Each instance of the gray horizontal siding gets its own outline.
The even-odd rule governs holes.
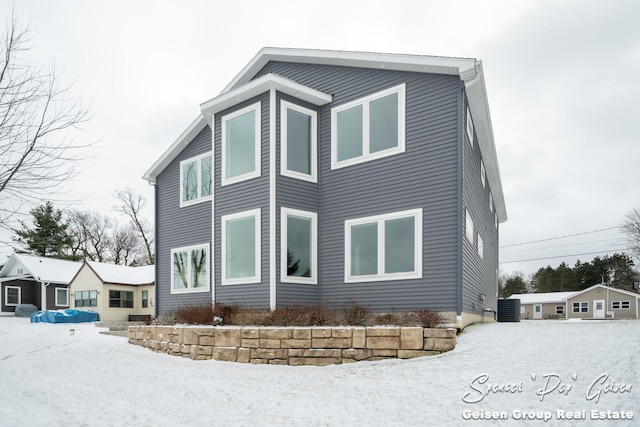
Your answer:
[[[319,108],[320,182],[321,195],[320,204],[321,301],[339,305],[355,300],[377,311],[404,310],[423,307],[450,312],[456,310],[456,176],[457,154],[456,145],[457,77],[342,67],[279,63],[273,62],[266,65],[260,74],[273,72],[334,96],[332,104]],[[423,279],[344,284],[344,220],[404,210],[423,207]],[[330,166],[330,108],[402,83],[407,84],[407,100],[406,123],[407,149],[406,153],[331,171]]]
[[[269,92],[242,103],[215,115],[215,157],[214,161],[215,169],[215,249],[214,253],[215,261],[215,296],[216,302],[227,303],[239,303],[257,306],[269,306],[269,156],[268,152],[269,130]],[[261,101],[261,176],[253,179],[229,185],[221,186],[221,121],[222,117],[232,112],[253,104]],[[261,282],[257,284],[248,284],[222,285],[221,276],[222,257],[221,242],[221,216],[254,209],[261,207]]]
[[[489,197],[490,189],[488,180],[483,188],[481,181],[481,155],[477,140],[471,146],[467,136],[465,123],[463,150],[463,205],[471,214],[475,230],[473,243],[463,237],[463,265],[462,310],[478,314],[482,313],[483,308],[497,309],[497,300],[496,293],[498,257],[498,232],[494,220],[494,214],[489,207]],[[484,255],[481,259],[477,251],[478,239],[478,232],[482,236],[484,247]],[[480,294],[485,295],[485,301],[480,301]]]
[[[317,305],[319,301],[319,285],[285,283],[281,282],[281,208],[283,207],[311,212],[319,213],[319,184],[305,181],[281,175],[281,116],[280,101],[284,100],[317,112],[317,107],[278,92],[277,97],[277,107],[276,158],[277,171],[276,184],[276,225],[277,229],[276,250],[277,263],[275,264],[277,285],[276,290],[276,302],[278,307],[293,303],[311,305]]]
[[[186,304],[198,304],[212,301],[211,292],[180,294],[171,294],[171,249],[200,244],[211,244],[211,202],[208,201],[185,207],[180,208],[180,161],[211,151],[211,131],[209,127],[205,127],[165,169],[158,176],[155,190],[156,222],[156,306],[158,311],[157,315],[161,316],[176,308]]]

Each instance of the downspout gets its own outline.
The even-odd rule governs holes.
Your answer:
[[[157,310],[158,304],[157,305],[158,298],[158,265],[157,258],[158,260],[157,241],[157,222],[158,208],[157,210],[158,202],[158,196],[157,183],[154,179],[154,181],[149,181],[149,185],[154,186],[154,236],[153,245],[154,267],[154,273],[153,300],[149,302],[153,309],[153,318],[157,320],[158,314]],[[98,296],[99,292],[97,292],[96,297],[99,300]]]
[[[457,100],[458,105],[457,114],[457,165],[457,176],[456,180],[457,194],[456,193],[457,203],[456,232],[457,258],[456,256],[456,288],[457,286],[456,298],[457,314],[456,322],[460,327],[462,324],[462,265],[463,250],[462,237],[462,219],[464,214],[463,201],[463,142],[463,135],[462,131],[463,125],[463,113],[464,109],[463,100],[463,94],[465,87],[464,82],[460,80],[458,89]]]
[[[268,143],[269,151],[269,262],[268,266],[269,270],[269,291],[270,309],[275,310],[277,306],[276,295],[276,269],[277,271],[276,247],[276,152],[276,90],[271,87],[269,95],[269,145]]]

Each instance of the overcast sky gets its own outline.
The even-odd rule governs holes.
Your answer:
[[[94,157],[86,162],[78,181],[70,184],[74,196],[83,195],[83,202],[73,207],[113,215],[113,192],[129,185],[153,203],[153,189],[140,177],[199,114],[199,104],[217,95],[263,46],[348,50],[467,57],[482,59],[509,221],[500,226],[501,274],[520,271],[528,275],[543,266],[589,260],[627,247],[625,236],[616,230],[627,212],[640,205],[640,139],[637,132],[640,119],[640,2],[634,0],[584,1],[440,1],[268,1],[38,1],[20,0],[15,7],[19,20],[35,29],[34,46],[28,54],[33,63],[47,66],[54,60],[65,82],[75,82],[72,94],[90,102],[94,116],[85,127],[88,131],[74,135],[79,141],[101,140]],[[0,0],[0,15],[8,22],[13,5],[12,0]],[[0,244],[0,254],[10,253],[10,247]],[[535,244],[517,244],[543,240]]]

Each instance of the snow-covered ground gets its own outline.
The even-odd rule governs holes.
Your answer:
[[[640,426],[640,321],[534,321],[472,325],[459,336],[456,350],[437,356],[406,360],[391,360],[319,367],[266,366],[213,361],[195,361],[157,353],[128,343],[125,338],[102,335],[93,324],[30,324],[28,319],[0,316],[0,426],[205,426],[483,426],[487,425],[550,426],[559,425]],[[606,417],[634,417],[630,420],[592,420],[593,415]],[[472,419],[494,415],[508,418],[494,421]],[[565,420],[569,415],[587,419]],[[526,420],[522,417],[550,418]]]

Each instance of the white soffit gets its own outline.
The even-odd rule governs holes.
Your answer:
[[[219,112],[236,105],[239,103],[260,95],[271,89],[275,89],[301,100],[320,106],[331,102],[332,96],[300,84],[286,78],[273,74],[267,74],[244,85],[201,104],[201,112],[208,118]]]
[[[157,177],[169,164],[191,141],[195,137],[206,127],[207,123],[204,117],[200,114],[190,125],[173,143],[151,167],[144,173],[143,178],[154,185]]]

